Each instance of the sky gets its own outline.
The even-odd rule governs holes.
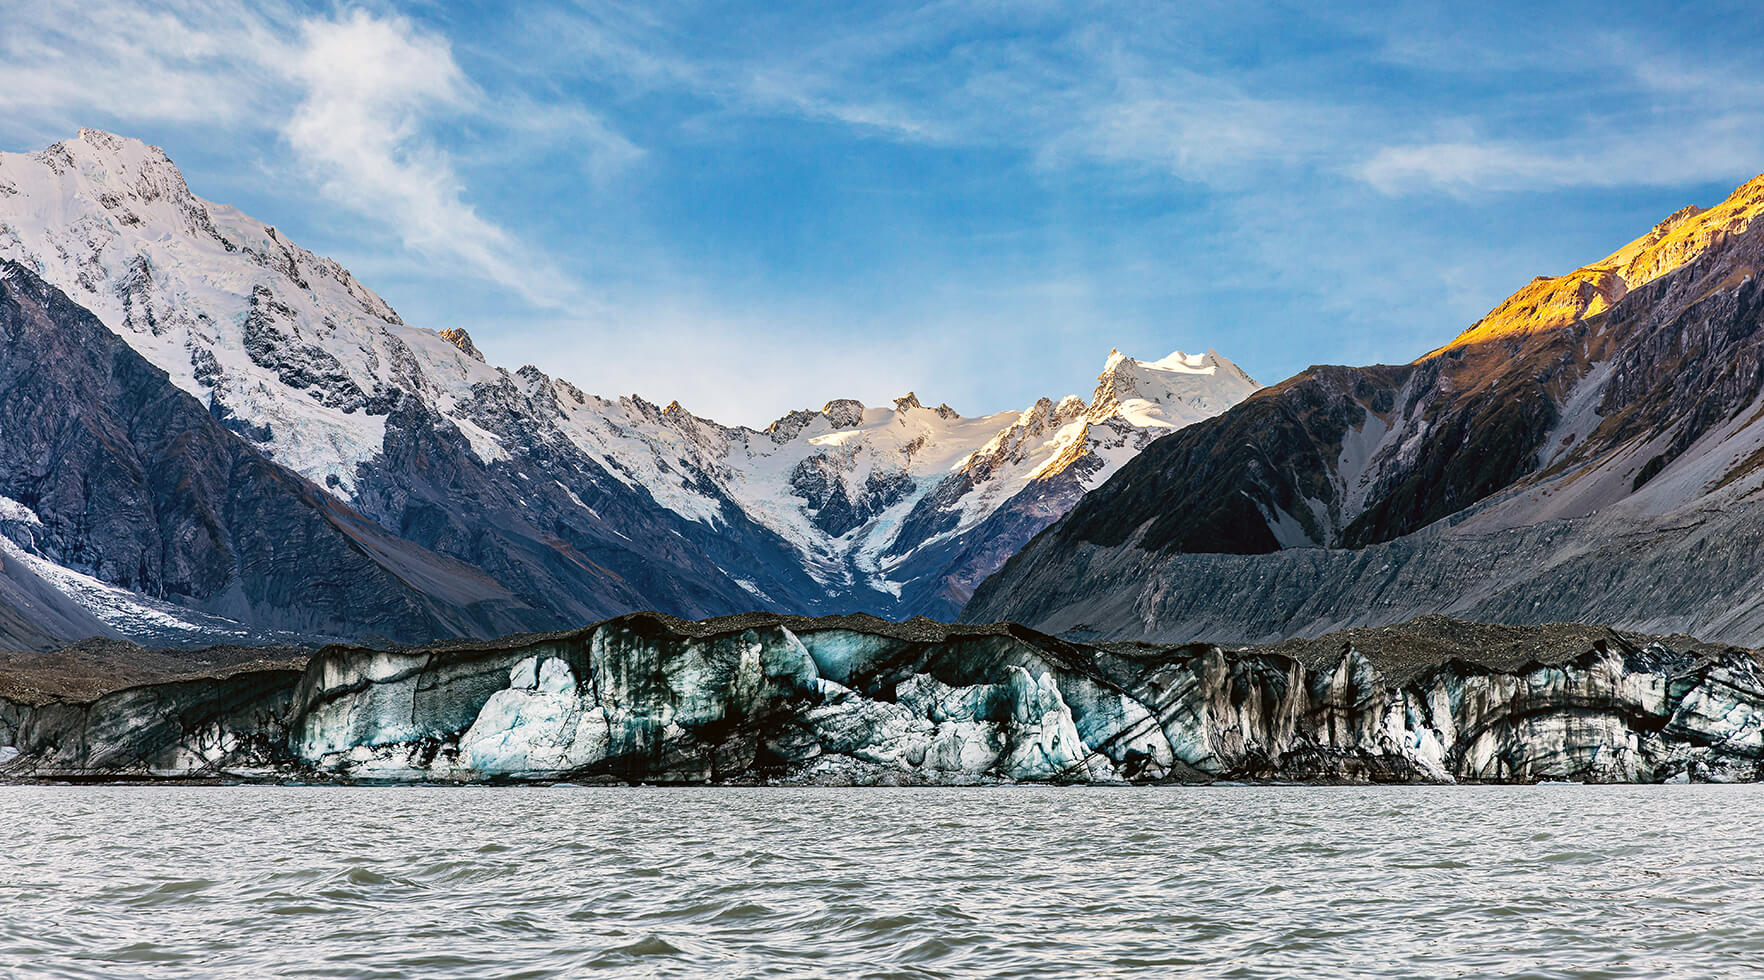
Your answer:
[[[314,251],[338,259],[418,327],[465,327],[493,364],[536,366],[596,393],[679,401],[700,416],[752,425],[841,396],[879,405],[910,390],[970,415],[1025,406],[1041,395],[1087,394],[1111,347],[1142,359],[1215,348],[1267,384],[1317,363],[1405,362],[1445,342],[1537,274],[1559,274],[1603,257],[1686,203],[1711,205],[1764,168],[1764,11],[1755,4],[1702,3],[1663,15],[1655,5],[934,2],[925,4],[524,2],[517,4],[235,2],[54,4],[0,0],[0,150],[37,150],[90,125],[163,146],[201,197],[236,205]]]

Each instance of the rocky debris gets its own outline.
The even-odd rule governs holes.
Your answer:
[[[1682,635],[1659,638],[1637,633],[1575,623],[1551,623],[1534,626],[1515,626],[1474,622],[1431,613],[1397,625],[1348,628],[1315,638],[1295,638],[1255,648],[1258,653],[1286,656],[1314,668],[1335,661],[1351,649],[1366,657],[1387,680],[1405,684],[1419,672],[1457,659],[1496,671],[1514,671],[1529,663],[1557,668],[1591,650],[1618,650],[1634,658],[1663,643],[1688,657],[1716,656],[1725,648]]]
[[[1437,618],[1266,648],[1075,644],[1006,623],[979,626],[756,614],[696,622],[636,613],[580,630],[434,648],[327,647],[297,671],[283,665],[248,665],[236,649],[212,653],[220,667],[198,676],[69,697],[0,698],[0,774],[12,778],[230,777],[463,782],[525,780],[858,785],[969,785],[1006,782],[1293,780],[1348,782],[1758,780],[1764,773],[1764,663],[1754,652],[1568,624],[1539,628],[1492,627]],[[70,651],[64,666],[114,651]]]
[[[49,653],[0,652],[0,698],[27,705],[38,705],[58,700],[89,701],[123,688],[203,678],[223,679],[234,674],[267,670],[302,670],[314,651],[302,648],[227,645],[193,649],[148,648],[123,640],[92,638]]]

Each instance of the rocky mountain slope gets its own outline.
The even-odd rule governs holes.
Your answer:
[[[428,552],[388,533],[313,485],[262,456],[83,309],[15,263],[0,261],[0,522],[0,638],[12,648],[48,645],[67,636],[117,635],[159,639],[262,639],[267,632],[328,635],[375,623],[372,632],[387,636],[501,632],[535,620],[536,612],[475,568]]]
[[[1408,365],[1312,368],[1216,417],[1154,444],[1023,550],[979,590],[962,616],[975,620],[1011,619],[1077,635],[1256,641],[1441,612],[1498,622],[1595,621],[1751,643],[1764,632],[1764,375],[1764,297],[1757,279],[1764,254],[1764,177],[1710,209],[1685,208],[1604,260],[1564,276],[1537,279],[1446,346]]]
[[[0,154],[0,258],[66,293],[257,454],[299,476],[326,506],[371,526],[401,551],[442,560],[498,584],[498,628],[544,629],[647,607],[693,617],[752,609],[952,614],[1005,557],[1157,436],[1225,410],[1257,385],[1216,353],[1145,362],[1111,355],[1092,399],[1044,400],[1026,410],[970,419],[906,396],[887,409],[840,401],[780,419],[763,431],[725,426],[638,398],[598,399],[529,365],[513,372],[491,366],[464,331],[413,327],[339,265],[295,246],[271,226],[194,195],[164,152],[136,141],[88,129],[37,154]],[[229,628],[286,628],[292,621],[252,603],[225,602],[131,566],[130,544],[88,528],[78,549],[64,545],[63,513],[41,514],[29,494],[11,497],[16,527],[41,522],[51,534],[13,533],[17,567],[39,563],[35,608],[57,610],[38,625],[20,621],[13,642],[39,646],[113,628],[102,609],[138,599],[246,617]],[[355,622],[320,616],[298,627],[419,642],[455,631],[478,636],[493,628],[484,615],[460,613],[372,622],[369,604]],[[268,576],[322,592],[316,603],[347,611],[346,590],[284,548]],[[417,582],[418,605],[446,606],[452,599]],[[203,572],[217,583],[229,574],[223,563]]]
[[[203,673],[76,698],[45,692],[0,698],[0,779],[220,778],[436,781],[576,780],[685,783],[964,784],[1008,781],[1135,782],[1261,779],[1365,782],[1758,780],[1764,751],[1764,686],[1754,653],[1591,627],[1504,628],[1435,619],[1268,649],[1228,651],[1215,646],[1080,645],[1017,627],[950,627],[930,622],[752,615],[692,624],[646,613],[572,632],[397,653],[345,646],[322,651],[304,666],[229,663]]]

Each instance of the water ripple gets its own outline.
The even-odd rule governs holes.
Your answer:
[[[1748,830],[1764,819],[1764,791],[1750,786],[1498,788],[992,788],[968,790],[781,790],[234,787],[0,787],[0,824],[11,832],[0,884],[0,975],[64,977],[519,977],[739,975],[761,977],[1380,976],[1703,977],[1764,956],[1764,850]]]

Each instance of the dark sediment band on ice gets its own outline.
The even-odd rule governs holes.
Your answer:
[[[304,663],[257,659],[243,649],[212,651],[206,672],[148,683],[120,674],[121,689],[99,690],[105,650],[71,657],[59,687],[50,661],[0,658],[0,777],[16,779],[255,778],[470,782],[560,780],[672,783],[965,784],[1013,781],[1066,782],[1277,780],[1364,782],[1757,780],[1764,751],[1764,663],[1751,651],[1579,625],[1504,628],[1435,617],[1258,648],[1073,643],[1017,626],[758,614],[695,622],[637,613],[573,631],[425,648],[326,647]]]

